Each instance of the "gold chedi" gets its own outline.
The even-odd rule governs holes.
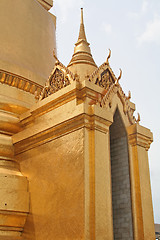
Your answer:
[[[135,104],[131,102],[131,93],[127,97],[121,86],[120,81],[122,74],[122,70],[117,78],[111,68],[109,62],[111,55],[111,50],[106,60],[99,68],[94,62],[89,45],[86,38],[83,17],[83,9],[81,9],[81,19],[79,37],[74,49],[74,53],[67,68],[59,61],[56,55],[56,47],[53,43],[54,38],[55,20],[47,11],[52,1],[40,1],[24,0],[23,10],[30,9],[35,11],[33,16],[49,24],[42,24],[40,33],[49,43],[41,42],[43,48],[35,49],[41,55],[46,56],[38,60],[34,55],[35,67],[26,62],[28,52],[25,52],[25,57],[22,62],[23,68],[18,60],[20,56],[17,56],[17,67],[14,72],[7,64],[8,69],[4,68],[0,78],[1,86],[7,90],[0,99],[1,105],[1,120],[0,124],[1,136],[1,168],[0,175],[2,179],[0,192],[1,202],[0,233],[1,239],[42,240],[46,239],[89,240],[120,240],[124,239],[135,240],[154,240],[154,224],[148,160],[148,150],[153,140],[152,134],[150,130],[140,125],[140,116],[136,119],[134,115],[135,109]],[[54,27],[50,34],[50,26]],[[36,93],[37,102],[33,97]],[[32,4],[33,9],[26,4]],[[50,58],[53,52],[55,57]],[[22,1],[14,0],[18,3]],[[47,72],[49,76],[47,81]],[[50,76],[48,72],[50,68]]]

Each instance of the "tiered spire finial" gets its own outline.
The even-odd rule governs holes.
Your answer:
[[[76,44],[75,43],[74,53],[70,62],[68,66],[69,67],[73,66],[74,65],[80,66],[79,64],[91,65],[95,67],[97,67],[95,63],[91,54],[91,50],[90,49],[89,44],[86,37],[84,24],[83,15],[83,8],[81,8],[81,18],[79,34],[78,40]]]

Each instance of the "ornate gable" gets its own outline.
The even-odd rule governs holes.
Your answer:
[[[133,123],[138,122],[140,121],[139,117],[139,113],[138,115],[138,119],[136,120],[135,116],[133,114],[135,109],[132,109],[129,99],[130,99],[130,94],[129,92],[129,96],[126,96],[121,87],[119,83],[114,83],[109,89],[105,95],[102,99],[100,103],[100,106],[104,108],[108,108],[111,107],[112,103],[112,99],[116,93],[121,102],[123,106],[123,111],[126,116],[127,114],[128,119],[130,123],[131,124],[135,124]]]
[[[49,80],[50,89],[51,93],[54,93],[62,88],[63,88],[70,84],[70,82],[67,76],[65,76],[63,71],[58,68],[55,68],[55,70],[53,74]]]
[[[105,89],[105,96],[103,93],[102,95],[99,102],[100,106],[104,108],[108,108],[111,107],[112,103],[112,98],[116,93],[121,102],[123,106],[123,110],[125,115],[127,115],[130,123],[133,124],[139,121],[139,118],[136,120],[133,114],[134,114],[134,109],[132,109],[131,104],[129,100],[130,98],[130,92],[128,98],[123,91],[119,83],[122,73],[121,68],[120,70],[120,74],[118,78],[115,76],[110,66],[108,61],[111,55],[111,51],[110,51],[106,62],[103,63],[99,68],[95,70],[89,78],[89,81],[91,81],[95,83],[97,85]]]
[[[40,94],[39,99],[40,100],[41,100],[56,92],[65,87],[71,84],[72,81],[75,80],[75,77],[73,73],[66,67],[61,63],[58,61],[57,61],[54,68],[49,77],[45,85],[45,86]]]
[[[91,81],[95,83],[97,85],[106,89],[109,89],[111,85],[115,83],[118,80],[114,74],[111,68],[107,62],[104,63],[97,69],[93,72],[89,78],[89,81]]]
[[[100,86],[101,87],[105,88],[106,90],[110,88],[111,85],[115,82],[108,68],[106,69],[101,73],[100,73],[99,77],[97,77],[95,84]]]

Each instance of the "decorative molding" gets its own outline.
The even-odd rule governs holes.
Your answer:
[[[142,135],[138,133],[136,134],[131,135],[127,138],[129,139],[129,144],[130,142],[131,146],[136,146],[136,145],[140,146],[144,148],[148,151],[152,142],[154,141],[150,139],[145,136]]]
[[[117,92],[117,95],[120,99],[122,103],[123,107],[123,110],[125,115],[127,114],[129,121],[133,125],[136,121],[135,117],[133,116],[134,112],[133,109],[131,109],[129,101],[130,97],[130,95],[127,97],[123,91],[119,83],[119,81],[121,78],[122,74],[122,70],[120,68],[120,73],[118,78],[115,76],[110,66],[109,65],[108,61],[106,61],[97,69],[93,72],[89,78],[89,81],[91,81],[95,83],[97,85],[105,89],[105,95],[102,94],[101,98],[102,98],[100,102],[98,101],[101,107],[109,108],[108,107],[110,106],[111,108],[111,102],[113,97]],[[109,55],[107,59],[109,59],[111,54],[110,50],[109,52]]]
[[[102,107],[108,108],[106,107],[108,107],[110,102],[111,102],[113,95],[117,92],[117,88],[116,84],[112,84],[105,95],[102,99],[100,105]]]
[[[123,91],[119,83],[115,83],[113,84],[112,84],[107,92],[103,98],[100,104],[101,107],[105,107],[106,108],[111,105],[110,104],[112,99],[116,92],[117,94],[117,95],[120,99],[122,103],[123,107],[124,114],[128,116],[129,121],[132,125],[133,124],[136,122],[135,116],[134,118],[133,113],[134,113],[129,104],[129,100],[128,98]]]
[[[128,139],[131,146],[137,146],[137,145],[142,147],[146,149],[147,151],[150,147],[150,145],[153,141],[153,136],[152,132],[148,129],[140,125],[138,124],[140,123],[136,123],[132,125],[127,128],[128,135]]]
[[[82,113],[72,118],[54,126],[48,129],[46,129],[29,137],[24,140],[19,141],[14,143],[15,150],[15,154],[17,155],[28,150],[36,147],[58,138],[62,136],[82,128],[87,128],[91,130],[95,129],[101,132],[105,133],[109,131],[109,125],[111,124],[110,120],[107,120],[100,117],[96,115],[91,115],[84,113]]]
[[[53,0],[38,0],[38,1],[45,9],[50,10],[51,7],[53,7]]]
[[[95,83],[97,80],[97,78],[100,78],[103,71],[108,70],[113,80],[114,83],[115,81],[116,83],[117,79],[111,68],[107,62],[105,62],[99,67],[90,75],[89,80],[90,81]]]
[[[15,87],[22,90],[26,92],[28,92],[32,94],[39,93],[41,92],[43,87],[41,85],[34,82],[28,79],[18,75],[9,72],[3,71],[5,70],[0,70],[0,83],[9,85],[10,86]]]
[[[32,123],[33,119],[43,115],[50,111],[51,111],[71,101],[77,97],[77,91],[76,89],[72,89],[72,90],[66,93],[61,95],[57,98],[49,101],[44,105],[41,106],[28,115],[28,117],[26,117],[23,119],[21,119],[21,124],[25,127],[30,124]]]

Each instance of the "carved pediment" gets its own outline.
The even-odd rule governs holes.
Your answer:
[[[129,103],[129,97],[126,96],[121,87],[119,83],[114,83],[109,89],[105,95],[102,99],[100,103],[100,106],[104,108],[108,108],[112,106],[112,99],[116,93],[121,102],[123,106],[123,111],[126,116],[127,114],[130,123],[133,124],[136,122],[139,122],[139,119],[136,120],[133,114],[134,114],[133,108],[132,110]]]
[[[56,65],[53,70],[50,76],[49,77],[48,81],[47,81],[45,86],[42,91],[39,98],[41,100],[47,97],[52,94],[53,94],[63,88],[69,85],[70,85],[71,81],[75,79],[75,76],[70,72],[68,68],[67,68],[62,64],[59,62],[57,62]]]
[[[109,89],[111,85],[115,82],[111,74],[107,68],[106,70],[105,70],[101,73],[100,74],[99,78],[98,76],[97,78],[95,84],[106,89]]]
[[[53,75],[49,80],[49,82],[51,94],[54,93],[59,90],[69,85],[70,83],[70,82],[67,76],[64,76],[64,73],[60,70],[57,68],[56,68]]]
[[[106,91],[110,89],[112,85],[117,84],[119,81],[122,75],[122,71],[120,68],[120,74],[118,78],[117,79],[109,64],[109,59],[111,56],[111,51],[109,48],[109,54],[106,61],[93,72],[89,77],[89,81],[93,82],[97,85],[105,89],[106,89]]]
[[[105,92],[105,96],[104,94],[101,94],[100,101],[98,98],[96,102],[96,103],[100,103],[98,104],[103,108],[110,108],[112,105],[112,100],[115,94],[117,95],[121,102],[123,106],[123,110],[125,115],[127,115],[129,120],[131,124],[133,124],[139,120],[136,120],[133,114],[134,114],[134,110],[131,108],[129,100],[130,98],[130,93],[128,97],[127,97],[123,91],[119,83],[119,81],[121,78],[122,74],[122,70],[120,68],[120,74],[117,79],[108,63],[108,59],[107,57],[107,61],[102,64],[99,68],[95,70],[89,78],[89,82],[90,81],[101,87],[105,89],[103,92]]]
[[[97,85],[108,90],[111,86],[113,84],[118,81],[117,80],[117,79],[109,65],[109,64],[106,63],[106,62],[102,64],[99,68],[95,70],[89,78],[90,81],[95,83]]]

